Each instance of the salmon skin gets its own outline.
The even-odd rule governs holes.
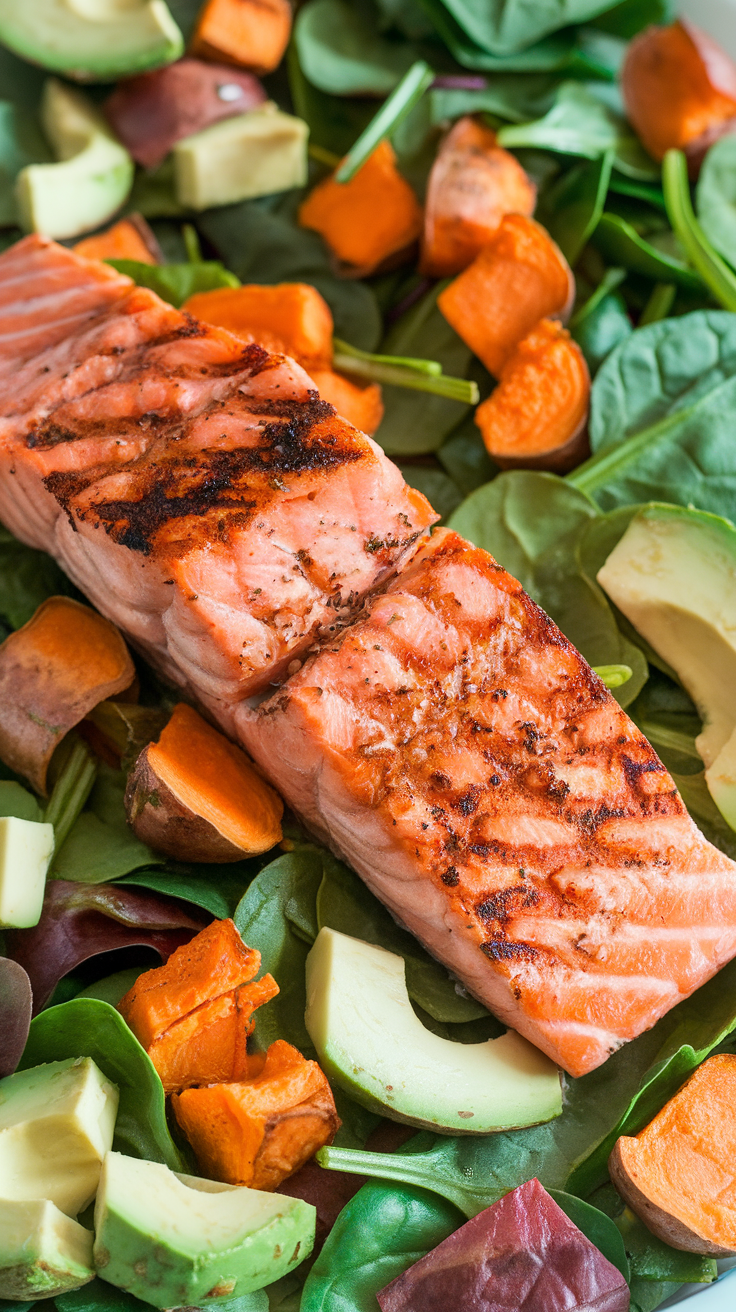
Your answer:
[[[321,632],[333,631],[368,591],[388,576],[437,516],[375,444],[335,414],[295,362],[193,319],[95,261],[88,261],[44,238],[28,237],[0,257],[0,518],[21,540],[50,552],[102,613],[115,622],[165,676],[198,699],[229,729],[234,705],[279,681]]]
[[[704,839],[690,818],[671,778],[652,748],[576,650],[513,578],[488,555],[447,530],[438,530],[350,625],[257,710],[241,707],[235,720],[242,740],[316,834],[348,860],[391,912],[487,1006],[574,1076],[585,1074],[695,990],[736,953],[736,865]]]
[[[311,829],[351,863],[378,897],[478,998],[575,1076],[593,1069],[716,972],[736,951],[735,865],[701,837],[655,752],[553,623],[490,556],[443,529],[425,540],[436,515],[374,443],[337,417],[296,363],[194,320],[119,275],[42,238],[28,237],[0,256],[0,518],[19,538],[54,555],[81,589],[173,683],[184,689],[249,750]]]

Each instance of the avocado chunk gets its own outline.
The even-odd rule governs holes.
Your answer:
[[[54,831],[52,825],[10,816],[0,817],[0,926],[7,927],[25,928],[37,925],[42,912],[47,870],[54,850]]]
[[[304,1021],[324,1069],[350,1096],[371,1110],[399,1121],[440,1132],[480,1134],[546,1122],[562,1112],[561,1082],[557,1067],[545,1056],[513,1030],[494,1040],[468,1045],[445,1040],[427,1030],[413,1011],[406,986],[404,958],[323,926],[306,961],[307,1007]]]
[[[0,1192],[6,1200],[49,1200],[68,1216],[75,1216],[91,1202],[96,1193],[102,1162],[112,1143],[119,1093],[90,1058],[70,1058],[17,1072],[0,1080]]]
[[[160,66],[179,58],[184,48],[183,37],[164,0],[30,0],[0,0],[0,41],[21,57],[77,81],[110,81]]]
[[[730,522],[707,512],[654,503],[638,512],[598,573],[598,580],[608,595],[653,648],[672,667],[697,706],[704,727],[695,744],[706,767],[706,780],[727,821],[736,809],[736,801],[726,801],[731,794],[730,774],[725,756],[719,767],[717,760],[736,729],[736,529]]]
[[[15,191],[21,225],[28,231],[36,231],[57,239],[73,237],[104,224],[123,205],[132,185],[135,164],[129,154],[113,136],[104,118],[84,94],[66,86],[53,77],[45,83],[42,95],[41,117],[44,130],[59,162],[27,165],[18,175]]]
[[[198,210],[262,196],[305,185],[307,178],[307,124],[302,120],[279,110],[272,101],[261,107],[213,125],[178,142],[173,151],[177,199],[181,205]]]
[[[95,1274],[92,1261],[93,1234],[61,1211],[49,1200],[10,1201],[0,1198],[0,1298],[20,1301],[50,1297],[78,1288],[92,1280]]]
[[[94,1260],[99,1276],[159,1309],[195,1305],[205,1300],[236,1298],[272,1283],[301,1263],[311,1253],[315,1232],[315,1208],[297,1198],[229,1185],[172,1172],[163,1165],[110,1152],[103,1166],[96,1202]]]

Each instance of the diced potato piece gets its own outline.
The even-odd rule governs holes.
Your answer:
[[[307,178],[307,145],[308,127],[303,120],[284,113],[271,102],[260,108],[216,124],[177,143],[173,152],[177,198],[182,205],[198,210],[274,193],[304,185]]]
[[[54,830],[52,825],[11,817],[2,817],[0,821],[0,925],[7,927],[28,928],[38,924],[42,911],[47,871],[54,849]]]

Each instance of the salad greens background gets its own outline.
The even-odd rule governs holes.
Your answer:
[[[736,138],[726,137],[709,150],[693,198],[674,167],[664,177],[626,124],[616,79],[627,41],[647,24],[671,20],[668,0],[413,0],[307,0],[298,10],[288,59],[265,83],[273,98],[308,121],[312,151],[310,186],[347,151],[416,59],[425,59],[437,75],[431,87],[392,135],[401,168],[421,197],[442,131],[461,114],[481,114],[538,183],[538,214],[574,265],[578,295],[570,326],[594,374],[590,421],[591,458],[566,478],[523,470],[499,474],[487,455],[467,404],[388,386],[378,440],[451,526],[497,556],[594,665],[626,664],[633,677],[614,692],[661,754],[697,823],[714,843],[736,858],[736,839],[709,798],[694,741],[701,725],[695,707],[674,677],[610,603],[596,582],[596,572],[641,505],[654,500],[702,508],[736,519]],[[115,1146],[181,1168],[188,1151],[167,1121],[161,1084],[147,1056],[111,1005],[122,986],[114,974],[156,965],[157,947],[209,916],[231,916],[280,984],[281,994],[257,1014],[258,1042],[284,1038],[313,1056],[304,1024],[304,961],[322,924],[380,944],[404,956],[411,1002],[428,1029],[459,1042],[479,1042],[502,1029],[391,917],[350,870],[292,825],[283,850],[228,866],[189,865],[160,859],[127,830],[122,805],[124,773],[102,765],[82,812],[55,858],[47,911],[27,954],[28,969],[43,956],[51,1002],[30,1022],[27,978],[19,964],[0,961],[0,1019],[13,1014],[12,1044],[23,1065],[89,1053],[122,1090]],[[312,1266],[257,1294],[218,1305],[228,1312],[375,1312],[375,1292],[482,1207],[535,1174],[573,1219],[630,1279],[633,1312],[650,1312],[683,1282],[712,1280],[715,1264],[661,1244],[626,1210],[607,1180],[606,1158],[617,1135],[640,1129],[708,1053],[736,1047],[736,963],[588,1076],[566,1080],[565,1114],[547,1125],[475,1139],[416,1134],[397,1153],[377,1153],[364,1147],[378,1120],[338,1091],[342,1128],[335,1147],[321,1153],[327,1181],[336,1169],[373,1177],[347,1204]],[[176,305],[196,290],[246,280],[311,282],[330,303],[337,337],[363,350],[438,360],[447,374],[474,379],[485,397],[494,383],[436,309],[438,286],[406,268],[358,281],[339,278],[322,239],[295,222],[301,193],[291,192],[193,215],[184,214],[174,199],[170,162],[151,173],[138,172],[128,207],[147,216],[170,263],[162,267],[132,266],[124,270]],[[0,248],[17,239],[11,181],[26,163],[50,158],[35,117],[44,74],[0,49]],[[76,592],[52,560],[0,531],[0,639],[27,621],[47,595]],[[55,1300],[57,1312],[140,1312],[140,1301],[98,1281]],[[0,814],[36,816],[38,804],[20,780],[0,767]],[[170,693],[142,670],[142,706],[170,710]],[[186,35],[199,9],[199,0],[169,0]],[[201,249],[181,232],[183,219],[195,225]],[[129,724],[128,753],[145,729]],[[68,947],[84,923],[87,947]],[[5,951],[23,957],[8,934]]]

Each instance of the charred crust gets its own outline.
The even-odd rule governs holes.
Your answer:
[[[480,949],[491,961],[533,961],[539,956],[539,952],[533,945],[522,942],[511,942],[500,938],[487,941],[480,944]]]
[[[514,916],[539,904],[540,896],[537,890],[533,887],[522,884],[514,887],[501,890],[484,900],[476,906],[476,911],[481,920],[496,922],[500,925],[506,925]]]

